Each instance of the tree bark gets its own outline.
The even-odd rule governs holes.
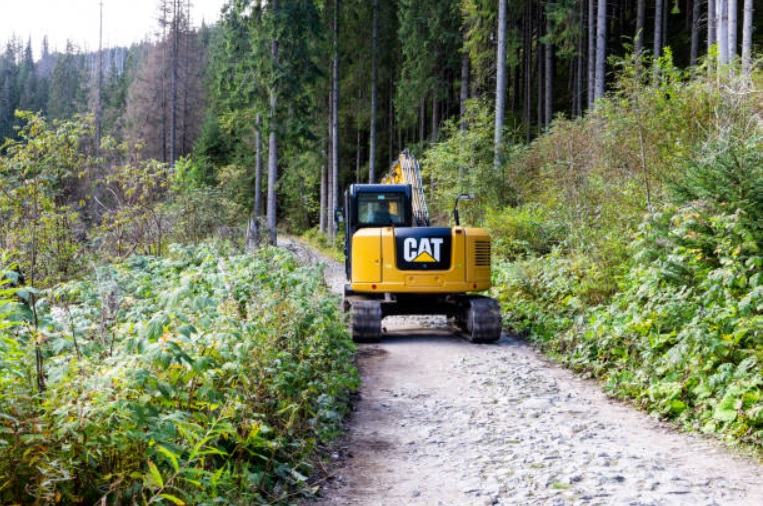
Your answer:
[[[277,244],[276,187],[278,174],[277,167],[277,129],[278,125],[277,114],[277,107],[278,103],[277,94],[277,83],[274,75],[269,91],[270,113],[270,125],[268,155],[267,211],[267,227],[269,244],[274,246]],[[274,32],[271,44],[271,55],[274,70],[278,67],[278,59],[279,43]],[[278,11],[278,2],[275,0],[271,0],[271,7],[274,14]]]
[[[717,21],[716,8],[716,0],[707,0],[708,9],[707,20],[707,43],[708,55],[712,47],[716,42]]]
[[[655,7],[654,43],[653,52],[656,59],[661,56],[663,44],[663,25],[664,5],[663,0],[656,0]]]
[[[321,176],[320,193],[320,205],[319,228],[320,232],[325,234],[327,231],[327,225],[328,215],[327,208],[328,204],[327,193],[328,187],[327,174],[328,170],[326,165],[322,165],[320,171]]]
[[[607,4],[606,0],[598,0],[596,37],[596,65],[595,88],[594,100],[604,97],[605,85],[606,57],[607,20],[606,19],[607,9],[606,11]]]
[[[466,103],[469,97],[469,81],[470,61],[468,52],[464,49],[462,54],[461,69],[461,77],[459,101],[460,109],[460,125],[459,127],[461,131],[465,131],[467,126],[465,117],[466,115]]]
[[[170,168],[174,168],[175,164],[177,129],[177,99],[178,77],[179,41],[179,22],[180,12],[179,0],[173,0],[173,15],[170,35],[172,40],[171,55],[170,112],[169,151],[169,162]]]
[[[690,60],[689,62],[690,66],[695,66],[697,62],[699,47],[700,24],[701,8],[701,0],[693,0],[692,11],[691,41],[690,54]]]
[[[738,0],[728,0],[728,56],[729,62],[734,63],[737,53],[738,14],[738,6],[737,4]]]
[[[431,138],[433,143],[436,143],[438,139],[439,128],[439,104],[436,98],[436,95],[433,91],[432,102],[432,136]]]
[[[729,22],[728,11],[728,0],[717,0],[716,9],[716,13],[718,21],[717,28],[717,38],[719,58],[719,63],[726,66],[729,62],[728,37]]]
[[[495,115],[494,142],[494,167],[497,169],[501,164],[501,152],[502,136],[504,125],[505,99],[506,91],[506,64],[505,49],[506,29],[507,7],[507,0],[499,0],[498,34],[497,41],[497,54],[496,63],[497,67],[496,90]]]
[[[373,0],[372,55],[372,70],[371,103],[370,134],[369,159],[369,183],[374,183],[375,179],[376,165],[376,124],[378,92],[378,86],[377,82],[378,76],[378,29],[379,5],[379,0]]]
[[[259,246],[260,236],[260,224],[262,204],[262,147],[261,124],[261,117],[258,113],[256,117],[255,138],[255,171],[254,194],[254,202],[251,216],[248,224],[246,242],[247,251],[252,251]]]
[[[545,113],[544,124],[546,128],[550,128],[553,117],[554,111],[554,96],[555,76],[554,72],[555,68],[555,58],[554,45],[548,41],[545,45],[545,104],[544,111]],[[546,19],[546,34],[548,35],[551,30],[551,21]]]
[[[99,41],[98,62],[97,85],[97,99],[96,122],[96,156],[100,159],[100,148],[102,133],[102,102],[103,80],[103,47],[102,43],[103,37],[103,0],[99,1]]]
[[[753,8],[753,0],[744,0],[743,27],[742,50],[742,71],[745,76],[749,76],[752,69],[752,42],[753,20],[754,9]]]
[[[334,210],[338,208],[339,203],[338,199],[339,191],[339,142],[338,138],[339,132],[338,120],[339,98],[339,18],[340,0],[335,0],[334,5],[333,40],[333,71],[332,94],[332,124],[331,128],[332,146],[332,194],[330,214],[333,217]],[[331,227],[331,235],[332,242],[336,237],[337,229],[337,225],[334,219],[330,219]]]
[[[643,52],[644,48],[645,25],[646,15],[646,0],[638,0],[637,9],[636,31],[635,42],[635,51],[638,56]]]
[[[596,56],[595,52],[596,46],[596,4],[597,0],[588,0],[588,15],[587,19],[588,25],[588,35],[587,68],[588,72],[587,87],[587,100],[588,110],[592,109],[595,99],[596,65]]]

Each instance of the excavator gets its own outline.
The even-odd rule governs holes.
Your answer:
[[[344,289],[343,308],[350,316],[352,339],[359,343],[379,342],[382,336],[382,318],[395,315],[445,315],[453,326],[470,341],[476,343],[496,342],[501,336],[501,315],[498,301],[475,293],[491,288],[491,238],[485,229],[460,226],[457,206],[460,199],[470,199],[469,195],[460,195],[453,210],[455,227],[431,226],[425,199],[419,162],[407,151],[403,151],[393,164],[388,174],[377,184],[352,184],[345,193],[344,211],[345,241],[344,247],[347,282]]]

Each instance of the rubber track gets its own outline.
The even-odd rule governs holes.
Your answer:
[[[380,302],[376,301],[355,301],[351,303],[350,313],[352,340],[357,343],[378,343],[381,339],[381,323],[382,315]]]
[[[496,300],[488,297],[483,297],[477,296],[469,298],[469,307],[467,313],[467,320],[464,324],[466,337],[470,342],[477,343],[492,343],[496,341],[500,338],[502,329],[502,320],[500,306]]]

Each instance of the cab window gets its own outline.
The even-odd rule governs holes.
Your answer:
[[[358,210],[359,224],[363,225],[386,226],[391,224],[398,225],[406,223],[404,200],[404,194],[398,193],[362,193],[358,195]]]

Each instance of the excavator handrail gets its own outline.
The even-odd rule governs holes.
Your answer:
[[[430,226],[429,216],[424,194],[424,190],[419,162],[408,150],[404,150],[392,166],[389,173],[382,179],[381,184],[410,184],[412,188],[412,206],[414,222],[416,226]]]

